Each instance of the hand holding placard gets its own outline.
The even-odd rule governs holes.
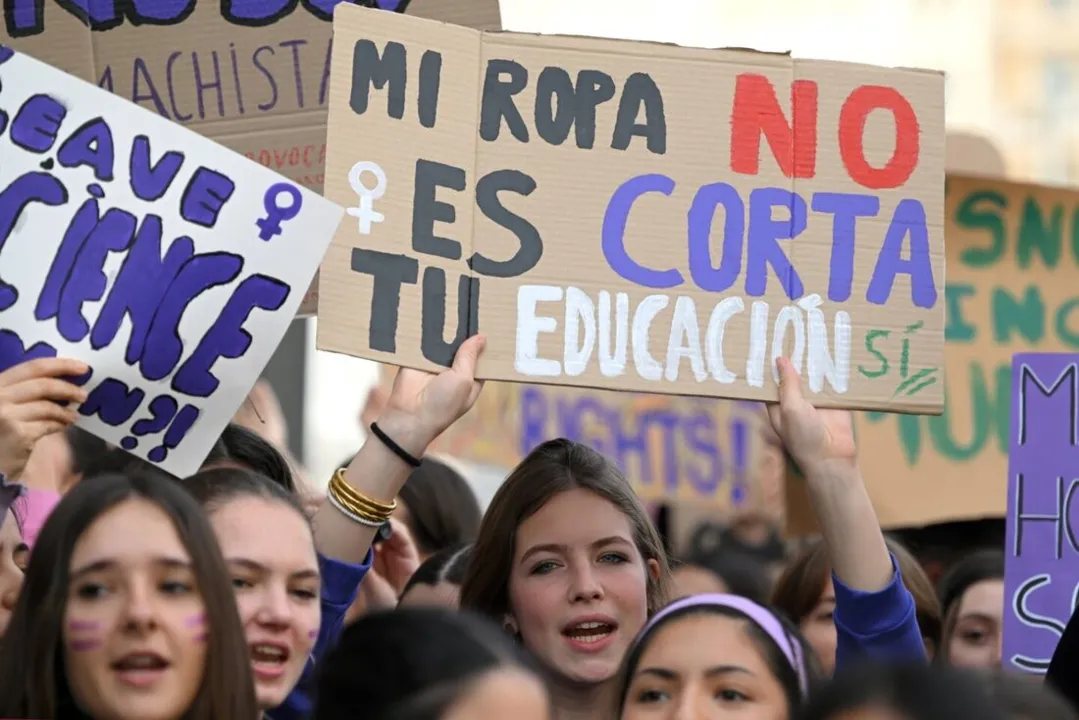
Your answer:
[[[375,163],[396,181],[382,222],[342,228],[321,272],[323,291],[348,299],[320,309],[318,347],[428,371],[448,365],[463,339],[482,330],[492,342],[478,372],[487,379],[758,400],[775,399],[778,357],[791,357],[816,405],[939,413],[944,400],[938,371],[943,361],[943,80],[940,74],[796,60],[787,57],[565,37],[491,34],[343,6],[335,16],[334,65],[352,70],[331,75],[326,196],[354,203],[356,159]],[[900,372],[874,376],[882,356]],[[355,307],[370,303],[368,317],[356,317]],[[372,208],[362,198],[354,216]]]
[[[773,428],[801,468],[808,473],[812,471],[818,476],[843,474],[857,471],[857,452],[853,429],[853,416],[850,412],[815,409],[803,393],[800,379],[789,359],[781,357],[777,362],[781,376],[780,387],[780,402],[769,404],[767,410]]]
[[[479,335],[470,338],[462,344],[451,367],[435,375],[421,371],[402,369],[396,376],[384,411],[378,422],[393,439],[415,457],[421,456],[429,444],[475,405],[484,383],[475,379],[475,370],[487,343],[485,336]]]
[[[84,402],[87,395],[85,390],[65,379],[85,374],[90,369],[83,363],[75,360],[58,358],[40,358],[30,360],[0,372],[0,475],[18,482],[36,442],[46,435],[61,431],[77,421],[78,415],[69,405]]]

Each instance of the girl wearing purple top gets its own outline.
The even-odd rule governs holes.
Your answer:
[[[823,542],[831,559],[835,601],[834,619],[837,635],[835,665],[837,669],[862,657],[890,660],[926,661],[926,653],[918,624],[914,599],[905,586],[895,557],[890,553],[860,473],[851,412],[815,409],[802,394],[800,378],[788,358],[778,359],[780,376],[779,403],[768,407],[770,419],[787,452],[791,454],[805,476],[812,508],[819,522]]]
[[[551,671],[557,717],[609,719],[618,669],[648,617],[664,608],[666,558],[630,487],[613,463],[594,451],[566,441],[549,441],[532,453],[509,476],[493,498],[482,523],[461,591],[461,607],[483,613],[501,623]],[[785,448],[801,467],[834,571],[838,666],[861,656],[926,659],[912,598],[905,588],[883,536],[859,472],[851,413],[816,409],[802,395],[799,376],[789,361],[780,357],[779,404],[768,405],[770,419]]]
[[[226,457],[207,462],[206,469],[183,481],[208,514],[229,569],[248,645],[259,706],[271,720],[289,720],[308,717],[312,709],[313,678],[317,661],[333,646],[343,629],[346,614],[371,563],[370,547],[376,531],[388,517],[372,518],[372,513],[388,510],[428,445],[473,405],[481,388],[474,380],[475,365],[485,342],[480,336],[462,343],[452,367],[437,375],[402,369],[397,375],[386,406],[370,436],[348,467],[336,474],[327,497],[311,520],[306,516],[284,462],[256,462],[254,455],[275,453],[268,444],[260,450],[250,446],[246,459]]]

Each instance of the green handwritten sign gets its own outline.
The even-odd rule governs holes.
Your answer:
[[[924,327],[924,322],[918,321],[904,328],[898,364],[898,383],[892,397],[894,399],[901,396],[910,397],[937,383],[940,375],[938,367],[925,367],[912,372],[910,366],[910,348],[913,336]],[[872,329],[867,331],[865,338],[865,348],[879,363],[879,367],[871,370],[860,364],[857,369],[860,374],[868,379],[874,379],[895,376],[893,364],[884,350],[877,346],[889,340],[893,334],[893,330],[879,329]]]
[[[951,176],[946,186],[946,221],[947,285],[945,293],[945,411],[939,416],[898,415],[875,412],[861,413],[857,419],[863,471],[883,524],[893,526],[1005,514],[1011,355],[1021,351],[1059,352],[1079,350],[1079,192]],[[940,382],[939,371],[911,366],[907,360],[910,345],[918,342],[924,330],[914,324],[900,330],[868,332],[864,342],[875,362],[858,365],[857,372],[868,378],[886,378],[896,383],[897,396],[919,392],[926,383]]]

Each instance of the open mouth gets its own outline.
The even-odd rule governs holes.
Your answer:
[[[611,623],[600,621],[586,621],[573,624],[563,629],[563,635],[575,642],[588,645],[598,643],[606,639],[616,630],[617,626]]]
[[[249,652],[252,663],[253,670],[257,676],[267,679],[273,679],[281,675],[290,656],[290,651],[287,646],[273,643],[259,643],[250,645]]]
[[[156,682],[170,666],[169,662],[159,655],[151,652],[140,652],[126,655],[119,660],[112,663],[110,668],[116,671],[123,682],[129,685],[137,687],[146,687]]]

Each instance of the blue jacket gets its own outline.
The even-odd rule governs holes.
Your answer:
[[[837,634],[836,670],[857,663],[858,659],[867,657],[879,660],[926,660],[925,648],[917,620],[914,599],[903,583],[896,558],[891,555],[894,573],[890,584],[878,592],[865,592],[848,588],[833,574],[835,597],[834,622]]]
[[[321,624],[318,638],[298,683],[282,705],[267,713],[270,720],[302,720],[310,715],[313,709],[316,663],[336,642],[343,629],[345,614],[356,598],[360,584],[373,562],[373,553],[369,550],[362,564],[358,565],[346,563],[319,555],[321,578]]]

